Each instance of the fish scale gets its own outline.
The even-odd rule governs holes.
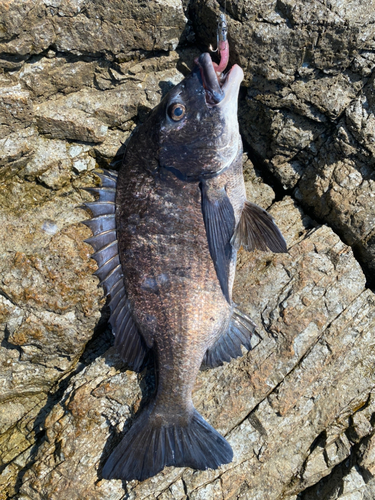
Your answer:
[[[143,480],[156,474],[166,466],[187,466],[197,469],[216,468],[232,460],[233,452],[228,442],[198,414],[192,403],[192,392],[199,369],[219,366],[242,354],[242,348],[251,349],[256,324],[231,301],[237,251],[241,245],[250,250],[256,248],[278,252],[286,251],[285,241],[272,218],[266,211],[247,201],[242,170],[242,144],[238,129],[237,112],[238,91],[243,75],[242,70],[236,65],[224,76],[220,74],[226,64],[214,65],[209,54],[202,54],[196,61],[196,68],[182,82],[169,92],[144,123],[135,130],[129,142],[119,174],[108,171],[99,172],[102,187],[89,189],[99,200],[85,204],[93,212],[93,218],[85,223],[93,230],[93,236],[87,240],[95,250],[93,257],[99,266],[96,272],[109,298],[110,320],[115,338],[115,347],[128,366],[137,372],[143,370],[147,353],[153,351],[156,369],[156,391],[105,463],[102,474],[105,479]],[[219,48],[227,58],[228,44]]]

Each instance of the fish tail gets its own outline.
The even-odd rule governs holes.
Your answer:
[[[187,467],[203,470],[210,468],[215,469],[221,465],[231,462],[233,458],[233,452],[231,446],[214,428],[209,425],[195,409],[191,413],[188,418],[181,420],[170,416],[157,414],[154,407],[145,409],[111,454],[104,466],[102,474],[105,479],[121,479],[127,481],[135,479],[142,481],[157,474],[166,466]]]

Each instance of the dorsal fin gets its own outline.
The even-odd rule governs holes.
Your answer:
[[[117,173],[104,170],[101,172],[94,172],[101,178],[101,187],[85,188],[92,193],[98,195],[98,200],[94,202],[88,202],[83,204],[93,212],[94,218],[83,222],[93,231],[93,236],[85,240],[94,248],[95,252],[92,256],[96,261],[99,267],[94,274],[98,276],[106,294],[110,296],[109,305],[111,312],[109,321],[115,336],[115,344],[122,359],[135,371],[141,371],[147,351],[146,345],[133,320],[129,302],[126,296],[120,259],[116,231],[115,204]]]
[[[245,201],[240,221],[235,231],[231,241],[236,250],[242,245],[246,250],[250,251],[256,249],[264,251],[270,250],[276,253],[283,253],[287,252],[287,246],[285,240],[270,214],[265,210],[253,203]]]

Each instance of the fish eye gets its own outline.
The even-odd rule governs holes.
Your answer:
[[[174,103],[169,107],[168,112],[169,115],[172,120],[176,121],[180,121],[185,115],[186,109],[184,105],[180,103]]]

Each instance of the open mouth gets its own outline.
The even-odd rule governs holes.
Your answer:
[[[234,65],[227,73],[216,71],[210,55],[209,53],[204,53],[199,57],[195,61],[200,70],[203,84],[206,94],[206,103],[212,106],[216,105],[223,101],[227,96],[227,95],[235,93],[235,97],[237,100],[237,97],[239,86],[243,78],[243,73],[241,69],[238,65]]]

